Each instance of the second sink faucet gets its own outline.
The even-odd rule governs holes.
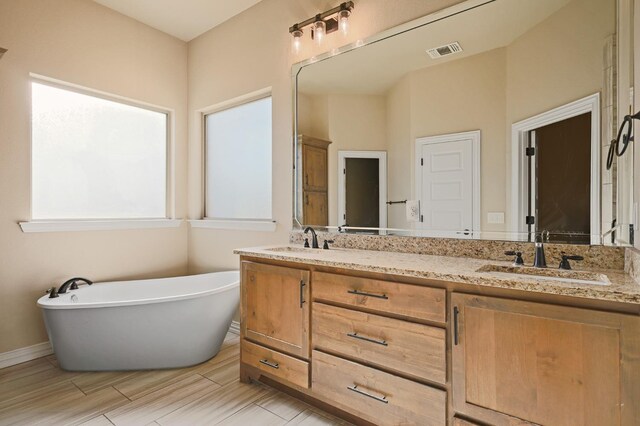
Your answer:
[[[542,241],[542,237],[541,236],[539,242],[536,236],[535,243],[535,250],[533,267],[540,268],[547,268],[544,250],[544,245]]]
[[[309,232],[311,232],[312,236],[312,248],[318,249],[319,247],[316,231],[311,227],[309,226],[305,228],[304,233],[306,234]]]

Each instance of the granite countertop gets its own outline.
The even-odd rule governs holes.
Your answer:
[[[356,271],[375,272],[409,277],[465,283],[478,286],[508,289],[635,304],[640,305],[640,285],[629,275],[620,270],[591,269],[587,270],[558,271],[564,278],[557,280],[542,276],[535,276],[515,273],[510,262],[492,260],[367,250],[336,248],[328,250],[303,248],[302,246],[290,245],[236,249],[234,253],[244,256],[320,266],[351,269]],[[571,279],[593,279],[599,276],[609,281],[608,285],[579,283]],[[536,269],[530,272],[537,273],[557,274],[554,267],[540,272]],[[507,273],[499,272],[491,269],[500,269]],[[480,273],[479,268],[487,271]]]

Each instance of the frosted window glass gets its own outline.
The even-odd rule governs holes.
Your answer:
[[[272,129],[271,96],[205,116],[206,150],[206,216],[210,218],[227,219],[272,219],[272,169],[271,165],[272,151]]]
[[[166,181],[167,114],[37,83],[32,83],[32,215],[34,219],[156,218],[166,218]]]

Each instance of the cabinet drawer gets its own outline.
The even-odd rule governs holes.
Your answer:
[[[312,391],[324,397],[333,400],[338,405],[375,424],[387,424],[446,425],[446,392],[423,385],[365,366],[314,350],[312,354]]]
[[[456,416],[453,420],[453,426],[480,426],[479,424],[470,422],[470,421],[457,417]]]
[[[314,274],[314,282],[312,291],[313,299],[318,300],[331,301],[348,305],[365,308],[375,311],[400,315],[412,318],[443,323],[446,321],[446,290],[407,284],[319,272]]]
[[[318,348],[345,355],[419,378],[425,379],[444,384],[446,380],[446,330],[438,328],[327,305],[315,302],[312,309],[313,325],[313,345]]]
[[[267,348],[252,343],[245,340],[241,345],[241,361],[246,364],[256,367],[265,373],[277,377],[304,388],[309,388],[309,364],[306,362]]]

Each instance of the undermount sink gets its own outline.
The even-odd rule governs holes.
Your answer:
[[[507,275],[518,276],[527,275],[536,279],[584,284],[599,285],[609,285],[610,281],[606,275],[596,272],[569,270],[546,268],[537,268],[521,266],[510,266],[489,264],[481,267],[475,272],[483,272],[498,273]]]

